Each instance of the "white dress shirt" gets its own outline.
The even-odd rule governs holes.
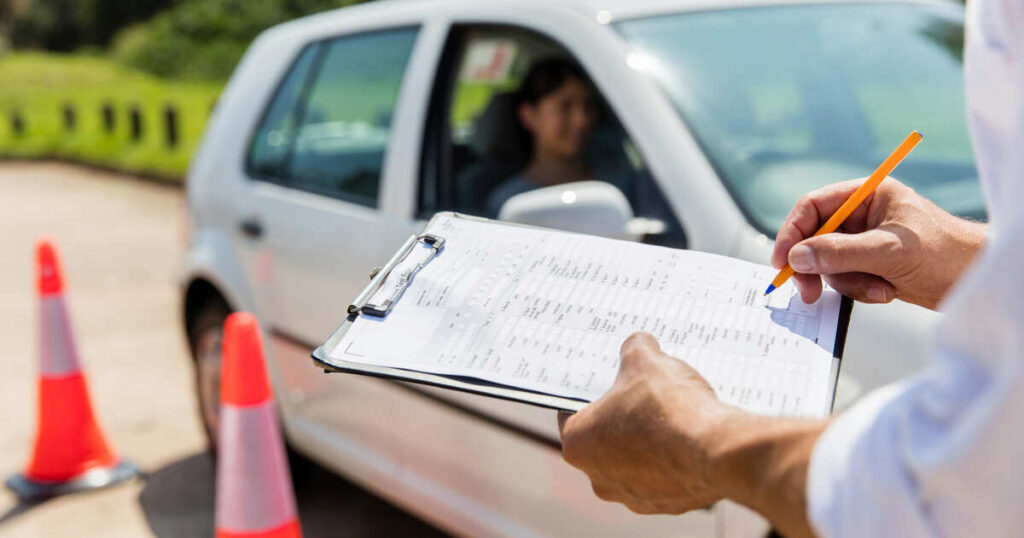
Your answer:
[[[969,537],[1024,536],[1024,0],[968,0],[965,70],[968,110],[977,163],[990,217],[990,233],[985,251],[941,307],[945,314],[933,341],[935,361],[928,369],[901,382],[873,392],[833,421],[816,444],[808,476],[808,514],[817,532],[824,536],[859,537],[890,536],[946,536]]]

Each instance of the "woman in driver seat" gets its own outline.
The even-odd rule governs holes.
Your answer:
[[[571,61],[560,59],[549,59],[538,62],[531,67],[518,91],[516,111],[518,123],[524,131],[523,136],[528,142],[524,146],[530,149],[529,159],[523,169],[497,186],[488,196],[487,207],[490,216],[496,217],[504,203],[512,196],[541,187],[594,179],[591,168],[583,159],[583,151],[596,123],[597,109],[594,91],[581,68]]]

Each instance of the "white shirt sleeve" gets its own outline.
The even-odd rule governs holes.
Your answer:
[[[810,521],[822,536],[1019,536],[1024,534],[1024,209],[1019,207],[1024,201],[1024,0],[970,0],[966,55],[966,81],[972,132],[979,169],[990,212],[990,236],[985,252],[942,306],[946,314],[934,338],[935,360],[928,369],[906,380],[874,392],[833,421],[816,444],[810,464],[807,493]]]

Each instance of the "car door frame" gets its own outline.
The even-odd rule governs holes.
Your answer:
[[[652,78],[641,71],[644,67],[623,37],[598,19],[596,9],[592,18],[578,8],[555,4],[500,0],[486,3],[469,3],[459,10],[437,15],[444,20],[446,36],[453,26],[478,24],[521,28],[552,40],[571,54],[582,66],[645,159],[651,174],[674,211],[687,238],[688,248],[722,254],[731,254],[740,236],[753,229],[736,205],[697,141],[667,96]],[[403,201],[402,214],[415,216],[419,199],[417,190]],[[676,181],[680,170],[685,171],[685,181]],[[715,226],[704,223],[728,224]]]
[[[453,108],[453,98],[458,80],[457,70],[467,51],[467,35],[477,31],[490,31],[498,35],[516,33],[538,40],[544,40],[569,54],[571,59],[576,59],[557,39],[525,27],[505,24],[451,23],[449,27],[430,95],[430,103],[424,129],[424,148],[422,152],[418,186],[419,190],[416,216],[427,221],[436,211],[459,211],[453,198],[457,187],[457,174],[453,175],[451,138],[450,115]],[[636,147],[615,110],[609,106],[607,112],[623,131],[624,139],[634,147],[645,167],[634,179],[643,183],[639,188],[645,190],[654,188],[668,214],[651,215],[646,213],[637,214],[638,217],[653,217],[665,220],[664,224],[675,248],[687,248],[686,233],[674,209],[665,197],[660,185],[647,168],[647,157],[640,148]],[[600,101],[605,102],[600,87],[596,88]],[[652,236],[653,241],[644,241],[659,244],[658,237]],[[432,192],[428,196],[423,191],[428,187]],[[637,203],[631,197],[629,203]]]

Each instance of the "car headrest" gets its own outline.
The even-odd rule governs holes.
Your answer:
[[[527,154],[527,148],[523,147],[524,141],[521,136],[522,130],[518,123],[516,106],[517,100],[515,92],[495,93],[484,110],[474,121],[474,133],[469,142],[469,147],[479,158],[502,162],[516,162],[524,160]]]

